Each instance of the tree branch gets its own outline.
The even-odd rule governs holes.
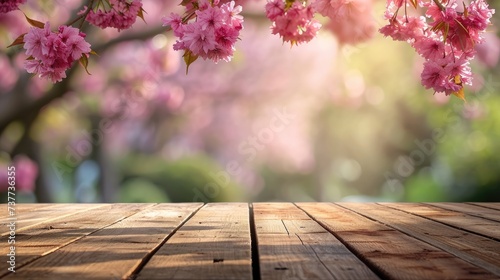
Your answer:
[[[63,96],[70,90],[71,77],[78,67],[76,64],[68,70],[67,78],[53,86],[48,92],[38,99],[34,100],[20,100],[17,98],[10,98],[1,103],[5,109],[0,111],[0,135],[11,122],[18,120],[28,113],[36,112],[38,114],[40,110],[54,100]],[[93,49],[97,52],[104,52],[109,48],[120,43],[136,40],[145,40],[161,33],[165,31],[165,27],[159,27],[144,31],[140,31],[123,35],[113,39],[105,43],[95,45]],[[9,95],[18,94],[26,90],[26,85],[27,75],[23,74],[13,90]]]

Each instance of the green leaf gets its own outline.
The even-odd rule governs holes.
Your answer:
[[[24,44],[24,36],[28,33],[25,33],[21,35],[16,38],[13,43],[12,43],[8,46],[6,47],[8,48],[13,46],[20,45]]]
[[[178,5],[185,6],[186,6],[192,2],[194,0],[182,0],[182,2]]]
[[[91,50],[89,53],[89,54],[99,56],[94,50]]]
[[[24,14],[26,19],[31,26],[41,28],[43,29],[45,25],[45,24],[41,22],[30,18],[25,14]]]
[[[186,75],[188,74],[188,70],[190,65],[195,61],[198,59],[198,55],[194,55],[191,51],[187,50],[186,50],[183,56],[184,60],[186,64]]]
[[[83,66],[88,75],[91,75],[88,70],[87,68],[88,66],[88,58],[86,54],[82,54],[81,58],[79,59],[79,63]]]

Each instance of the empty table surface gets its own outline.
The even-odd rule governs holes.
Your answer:
[[[3,244],[1,254],[4,258],[0,279],[238,279],[500,279],[500,203],[208,203],[118,204],[17,204],[10,216],[5,203],[0,214]]]

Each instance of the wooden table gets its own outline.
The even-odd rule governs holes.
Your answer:
[[[9,238],[11,221],[6,211],[1,211],[2,227],[2,268],[0,278],[5,279],[248,279],[476,279],[500,279],[500,203],[376,203],[252,203],[213,203],[204,205],[199,203],[162,204],[24,204],[15,206],[15,273],[8,271]]]

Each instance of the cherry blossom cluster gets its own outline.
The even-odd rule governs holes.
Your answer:
[[[142,17],[142,4],[141,0],[134,0],[130,1],[124,0],[110,0],[106,1],[99,1],[96,7],[88,11],[89,7],[85,6],[83,10],[78,13],[84,16],[87,12],[86,21],[96,26],[104,29],[110,27],[118,29],[119,31],[130,28],[135,22],[137,17]]]
[[[85,34],[81,32],[76,28],[64,25],[60,26],[56,32],[51,32],[49,22],[46,22],[43,28],[31,27],[29,31],[23,38],[24,48],[28,57],[24,65],[28,73],[36,73],[41,77],[46,78],[54,82],[58,82],[66,77],[66,70],[70,68],[73,62],[82,58],[86,59],[91,51],[89,43],[85,41]]]
[[[89,5],[84,7],[78,14],[78,17],[72,20],[70,24],[58,26],[57,32],[50,31],[50,22],[44,23],[37,21],[26,16],[26,20],[32,26],[28,32],[19,36],[9,47],[18,45],[22,45],[25,50],[28,57],[24,64],[24,66],[27,72],[37,74],[40,78],[45,78],[53,82],[59,82],[66,77],[66,70],[70,68],[74,61],[78,60],[83,66],[87,72],[88,58],[90,54],[96,54],[91,49],[89,43],[85,40],[86,34],[80,31],[85,21],[101,28],[113,27],[121,30],[130,28],[135,22],[137,17],[143,18],[143,10],[141,0],[88,0]],[[0,12],[9,12],[18,8],[18,5],[25,2],[25,0],[2,0],[0,3]],[[79,28],[75,28],[70,26],[80,21]]]
[[[172,29],[177,40],[174,46],[174,50],[184,50],[184,59],[188,67],[193,62],[199,57],[212,60],[217,63],[219,60],[230,61],[235,50],[234,46],[239,37],[240,30],[243,30],[243,17],[239,14],[242,10],[242,6],[236,6],[234,1],[222,3],[217,0],[201,0],[199,1],[192,1],[186,4],[186,13],[182,18],[180,14],[173,13],[168,17],[163,18],[164,26],[168,26]]]
[[[371,38],[374,34],[376,30],[375,22],[371,14],[373,9],[372,0],[314,0],[311,5],[315,11],[330,19],[329,23],[325,24],[325,28],[331,31],[338,39],[340,43],[353,44],[357,44],[365,41]]]
[[[277,34],[282,38],[284,42],[290,42],[292,45],[307,42],[314,38],[322,26],[315,18],[316,12],[330,19],[325,27],[337,36],[340,43],[353,44],[362,42],[372,37],[375,30],[375,23],[371,15],[372,9],[372,0],[268,0],[266,7],[266,15],[273,23],[271,28],[273,34]]]
[[[454,94],[464,100],[463,85],[472,85],[472,75],[469,61],[474,58],[476,52],[474,46],[483,41],[482,34],[490,24],[490,20],[494,12],[484,0],[472,0],[469,6],[457,4],[457,0],[449,0],[445,1],[439,0],[426,1],[422,0],[388,0],[385,17],[389,20],[389,24],[380,29],[381,33],[398,41],[406,41],[414,47],[417,53],[425,59],[421,80],[423,86],[428,89],[432,89],[436,92],[443,92],[447,95]],[[425,16],[412,16],[407,14],[406,9],[409,4],[416,8],[420,6],[426,9]],[[397,14],[402,9],[406,10],[404,15]]]
[[[299,1],[295,1],[290,5],[282,0],[269,0],[266,6],[266,16],[273,22],[272,27],[272,34],[277,34],[282,38],[284,42],[290,42],[292,45],[310,41],[314,38],[321,27],[321,24],[314,17],[315,12],[312,5],[310,5],[306,2]]]
[[[1,0],[0,3],[0,14],[3,13],[7,13],[14,10],[17,10],[19,5],[23,4],[27,1],[25,0]]]

